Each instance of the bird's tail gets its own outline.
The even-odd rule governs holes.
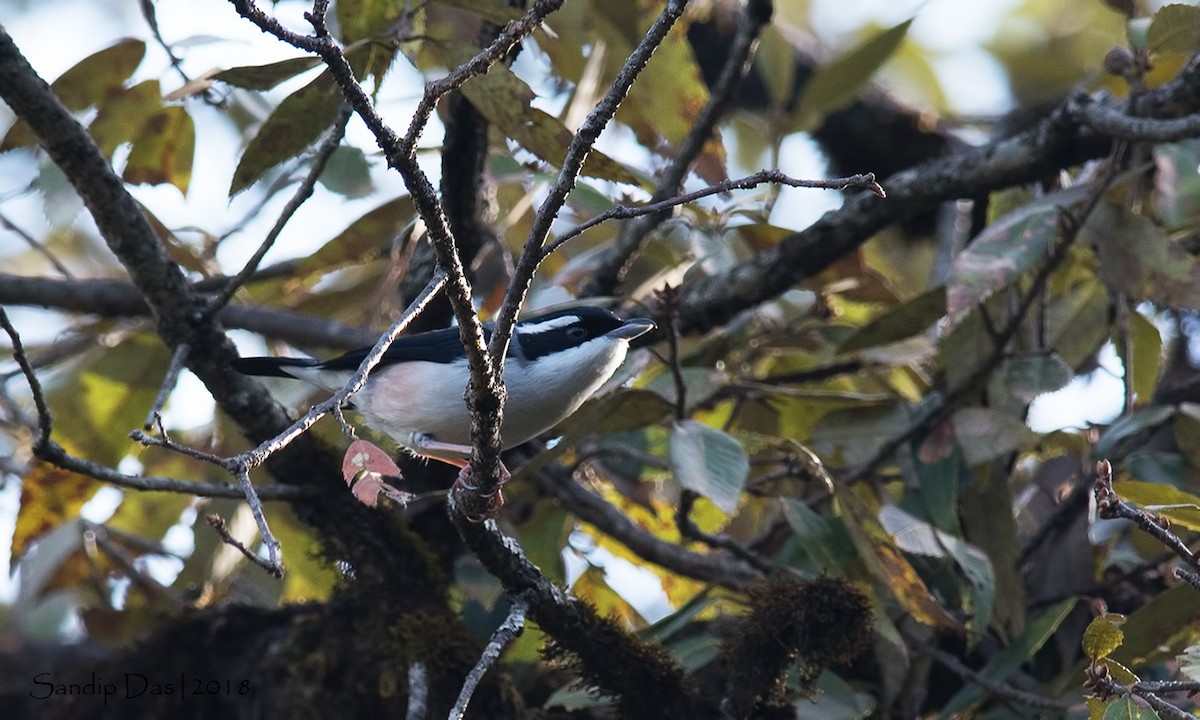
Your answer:
[[[280,357],[243,357],[236,360],[232,363],[232,367],[239,372],[246,375],[259,376],[282,377],[297,379],[305,379],[300,373],[289,372],[288,368],[312,368],[320,364],[319,361],[308,359]]]

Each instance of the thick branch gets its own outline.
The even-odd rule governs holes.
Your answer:
[[[914,216],[948,200],[975,197],[999,189],[1032,182],[1079,163],[1102,156],[1110,150],[1110,140],[1082,127],[1065,106],[1027,132],[981,147],[933,160],[896,174],[882,182],[890,195],[886,201],[864,192],[849,198],[841,208],[827,213],[810,227],[783,240],[776,246],[722,273],[690,281],[682,290],[680,323],[683,334],[702,333],[729,320],[737,313],[774,298],[803,279],[818,273],[865,242],[883,227]],[[1136,114],[1155,117],[1176,117],[1200,110],[1200,60],[1193,60],[1174,81],[1138,98]]]
[[[565,468],[552,464],[536,476],[539,489],[557,499],[581,521],[592,525],[625,545],[640,557],[678,574],[738,591],[742,591],[753,582],[763,579],[763,575],[742,561],[721,553],[703,554],[695,553],[678,544],[662,540],[636,525],[629,517],[607,501],[580,485]]]
[[[81,279],[71,280],[37,277],[29,277],[0,273],[0,304],[34,306],[105,317],[143,317],[150,314],[149,307],[135,285],[125,281],[102,279]],[[379,333],[345,325],[336,321],[282,309],[248,305],[228,305],[221,309],[217,317],[225,326],[248,330],[298,346],[317,346],[351,349],[374,343]]]
[[[547,580],[536,566],[529,561],[516,543],[499,532],[493,521],[474,523],[467,521],[462,509],[454,507],[455,497],[450,497],[451,515],[465,541],[489,572],[501,579],[510,597],[519,597],[529,602],[529,616],[565,650],[579,657],[587,682],[598,685],[601,691],[619,697],[620,716],[627,718],[703,718],[716,716],[712,709],[705,706],[698,690],[668,653],[623,631],[614,623],[598,616],[594,609]]]

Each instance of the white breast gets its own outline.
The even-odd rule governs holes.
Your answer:
[[[370,426],[386,434],[401,445],[412,447],[415,436],[424,435],[438,441],[464,445],[470,445],[470,417],[463,399],[468,377],[466,362],[452,363],[409,362],[381,368],[371,375],[366,386],[352,401]],[[588,398],[603,386],[624,361],[628,348],[626,340],[601,337],[575,348],[550,355],[532,362],[510,357],[505,362],[507,397],[502,435],[505,448],[521,444],[549,429],[574,412]]]

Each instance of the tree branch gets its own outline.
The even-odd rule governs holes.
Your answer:
[[[29,277],[0,273],[0,304],[31,306],[106,317],[144,317],[150,315],[150,309],[135,285],[125,281],[104,279],[78,279],[72,280],[38,277]],[[317,346],[350,349],[372,344],[379,334],[364,328],[351,327],[330,319],[317,317],[283,309],[249,305],[226,305],[216,317],[224,326],[243,329],[300,346]],[[192,286],[197,293],[209,286],[211,282],[203,281]]]
[[[773,0],[748,0],[739,16],[738,29],[719,76],[710,91],[709,99],[677,151],[664,170],[648,206],[654,206],[679,193],[694,162],[715,131],[717,123],[725,116],[750,68],[758,38],[773,14]],[[643,216],[638,222],[628,223],[623,226],[615,243],[604,251],[593,274],[580,291],[583,296],[611,295],[622,280],[631,260],[640,249],[650,232],[668,218],[671,205],[664,205]],[[555,244],[566,242],[562,237]]]
[[[740,312],[775,297],[805,278],[820,272],[861,245],[886,225],[915,216],[948,200],[976,197],[996,190],[1039,180],[1069,166],[1105,155],[1111,148],[1110,138],[1089,131],[1075,120],[1068,106],[1063,106],[1029,131],[980,147],[932,160],[893,175],[882,182],[890,196],[886,203],[865,192],[848,198],[841,208],[828,212],[809,227],[782,240],[779,244],[719,274],[691,279],[683,288],[681,303],[681,330],[685,335],[703,333],[723,323]],[[1137,98],[1136,113],[1153,117],[1176,117],[1200,110],[1200,59],[1193,59],[1175,80]]]

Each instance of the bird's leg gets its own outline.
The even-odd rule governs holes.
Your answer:
[[[469,464],[462,465],[455,484],[459,488],[471,491],[476,494],[487,498],[488,502],[487,506],[478,514],[467,513],[467,519],[474,523],[482,522],[493,516],[504,505],[504,499],[501,491],[503,487],[511,478],[511,474],[507,469],[503,462],[499,462],[499,476],[497,484],[491,492],[485,495],[480,492],[480,488],[475,484],[471,468]]]
[[[479,487],[475,484],[469,462],[461,456],[469,457],[472,451],[470,446],[441,442],[425,436],[412,437],[413,450],[423,456],[450,464],[460,468],[455,485],[479,495]],[[499,480],[495,488],[487,495],[488,505],[480,514],[467,516],[473,522],[482,522],[496,513],[505,503],[500,489],[511,479],[511,474],[502,462],[499,465]]]

